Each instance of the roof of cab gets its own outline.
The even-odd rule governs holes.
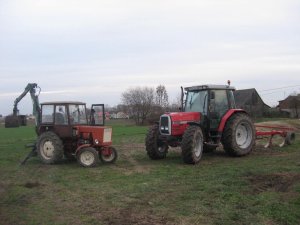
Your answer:
[[[84,105],[87,103],[76,101],[53,101],[51,102],[44,102],[40,104],[43,105],[65,105],[70,104],[81,105],[85,104]]]
[[[212,89],[213,90],[235,90],[235,87],[227,85],[198,85],[200,86],[196,86],[186,87],[185,90],[187,91],[204,90]]]

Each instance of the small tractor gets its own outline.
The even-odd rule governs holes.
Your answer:
[[[68,159],[77,159],[80,165],[87,167],[91,167],[96,166],[100,159],[103,163],[113,163],[117,158],[117,151],[112,145],[112,128],[108,126],[104,126],[105,117],[103,104],[93,104],[89,114],[86,108],[86,104],[82,102],[68,102],[64,101],[58,102],[47,102],[40,104],[38,97],[40,90],[36,83],[29,83],[22,94],[14,101],[13,115],[6,117],[5,123],[5,127],[18,127],[20,124],[17,105],[25,95],[29,92],[31,96],[33,104],[33,114],[36,119],[36,126],[37,140],[32,146],[32,150],[22,163],[23,165],[32,155],[37,155],[44,164],[54,164],[60,162],[64,157]]]
[[[146,137],[146,149],[148,156],[152,159],[161,159],[165,158],[169,147],[181,147],[183,162],[190,164],[195,164],[199,163],[203,152],[208,152],[212,151],[222,144],[226,153],[235,156],[244,156],[251,152],[255,145],[256,133],[254,124],[249,116],[244,110],[236,108],[233,92],[235,88],[229,85],[207,85],[188,87],[185,88],[186,93],[182,89],[181,105],[181,112],[171,112],[161,115],[159,122],[150,128]],[[185,93],[186,95],[185,101],[183,100]]]

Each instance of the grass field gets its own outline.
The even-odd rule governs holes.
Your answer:
[[[113,140],[120,156],[114,165],[100,165],[95,168],[82,168],[75,162],[66,162],[56,165],[44,165],[36,158],[31,158],[25,166],[19,166],[20,161],[25,157],[29,150],[24,149],[24,145],[31,142],[36,138],[33,127],[25,127],[5,129],[0,126],[0,224],[71,224],[75,225],[85,224],[122,225],[136,224],[147,225],[170,224],[256,224],[264,224],[268,225],[281,224],[300,224],[300,139],[296,140],[295,144],[282,148],[263,149],[259,144],[255,151],[246,157],[236,158],[229,157],[220,149],[213,153],[205,154],[199,164],[194,166],[183,164],[179,149],[172,149],[165,160],[153,161],[147,157],[144,147],[144,140],[147,127],[137,127],[129,123],[112,123],[114,131]],[[295,120],[287,122],[299,128],[300,122]]]

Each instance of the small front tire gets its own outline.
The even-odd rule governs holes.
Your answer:
[[[78,163],[84,167],[94,167],[98,164],[99,160],[99,156],[97,150],[91,147],[87,147],[82,149],[81,149],[77,155],[77,159]]]
[[[181,144],[182,154],[183,161],[188,164],[198,164],[202,156],[203,150],[203,134],[201,128],[197,126],[190,125],[186,130],[184,133]]]
[[[99,156],[100,160],[104,163],[114,163],[117,159],[118,156],[117,151],[114,147],[108,147],[108,148],[101,150]]]
[[[159,139],[159,128],[157,124],[155,124],[150,128],[146,137],[145,146],[146,144],[146,150],[149,157],[154,160],[166,158],[166,155],[168,151],[168,144],[163,142],[160,140]]]

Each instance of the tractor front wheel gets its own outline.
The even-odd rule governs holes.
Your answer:
[[[168,144],[160,140],[159,139],[159,128],[157,124],[154,124],[149,130],[145,140],[146,150],[149,157],[154,160],[166,158],[166,155],[168,151]]]
[[[113,147],[110,147],[106,148],[100,151],[100,152],[99,156],[102,162],[105,163],[114,163],[116,160],[118,156],[116,149]]]
[[[86,148],[82,148],[77,155],[77,157],[78,163],[84,167],[95,167],[99,161],[99,158],[97,150],[91,147],[84,147]]]
[[[222,138],[222,142],[224,149],[229,155],[238,156],[243,156],[249,154],[254,147],[255,145],[255,130],[254,125],[250,117],[246,114],[242,113],[238,113],[231,116],[231,117],[227,122],[223,132]]]
[[[182,138],[181,148],[182,150],[182,157],[184,162],[190,164],[198,164],[202,156],[203,150],[203,134],[201,128],[197,126],[191,125],[186,129]]]
[[[36,147],[38,155],[42,162],[46,164],[52,164],[57,163],[63,159],[64,152],[62,140],[53,132],[49,131],[48,132],[42,133],[38,138]]]

